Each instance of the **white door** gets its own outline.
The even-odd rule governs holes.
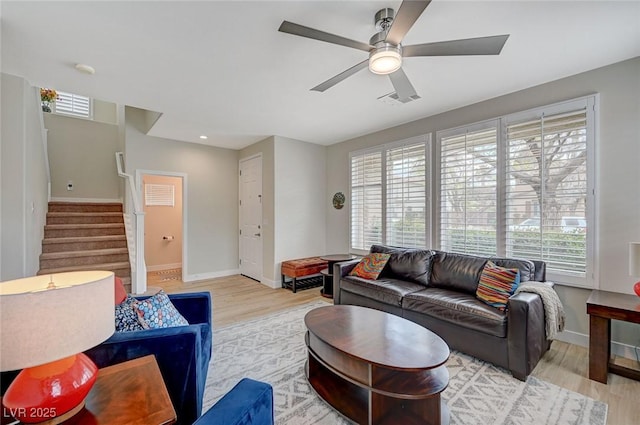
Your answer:
[[[262,276],[262,161],[262,157],[258,156],[250,159],[240,161],[240,177],[239,192],[240,203],[239,210],[240,238],[239,242],[240,252],[240,273],[253,279],[260,281]]]

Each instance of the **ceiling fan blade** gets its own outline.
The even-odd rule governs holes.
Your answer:
[[[401,68],[396,71],[388,75],[396,92],[400,101],[405,100],[417,95],[415,90],[404,71]]]
[[[403,46],[403,57],[428,56],[446,56],[469,55],[499,55],[509,36],[510,35],[493,36],[429,43],[407,46]]]
[[[361,42],[318,30],[290,22],[284,20],[278,30],[278,31],[291,34],[326,42],[353,48],[369,52],[373,47],[366,43]]]
[[[425,8],[430,4],[431,0],[424,0],[420,1],[412,0],[404,0],[401,5],[396,15],[393,20],[392,25],[385,39],[386,42],[396,45],[400,44],[406,34],[421,15]]]
[[[333,77],[326,81],[311,89],[313,91],[323,92],[337,84],[350,76],[367,67],[368,65],[368,59],[365,60]]]

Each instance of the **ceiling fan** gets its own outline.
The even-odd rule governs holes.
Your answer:
[[[315,91],[323,92],[368,66],[369,70],[375,74],[388,75],[395,90],[398,100],[403,102],[407,100],[419,98],[414,88],[402,68],[402,57],[431,56],[487,55],[499,55],[509,35],[502,35],[436,42],[404,46],[400,45],[404,37],[432,0],[403,0],[397,14],[390,8],[381,9],[375,15],[375,25],[379,32],[373,35],[368,44],[287,21],[283,21],[278,30],[282,32],[361,50],[369,52],[369,58],[351,67],[311,89]]]

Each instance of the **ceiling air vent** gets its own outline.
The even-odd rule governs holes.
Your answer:
[[[401,100],[396,92],[392,92],[382,96],[377,99],[384,103],[391,105],[405,104],[422,98],[416,94]]]

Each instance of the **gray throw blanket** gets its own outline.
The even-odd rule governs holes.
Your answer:
[[[563,306],[557,294],[551,284],[543,282],[529,281],[520,284],[515,292],[516,294],[520,292],[528,292],[538,294],[542,300],[545,314],[546,330],[546,334],[547,340],[553,340],[559,332],[563,331],[565,326],[565,316]]]

